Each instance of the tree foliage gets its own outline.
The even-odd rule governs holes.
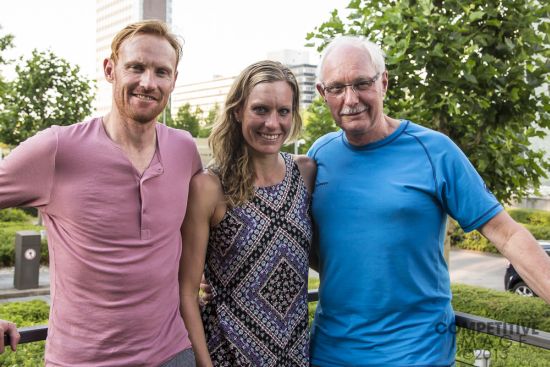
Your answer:
[[[303,136],[305,143],[299,147],[300,153],[305,153],[314,142],[320,137],[330,132],[338,130],[329,110],[321,97],[316,97],[308,107],[304,114],[304,119],[305,126]]]
[[[526,195],[530,187],[538,187],[550,166],[545,160],[542,152],[531,149],[529,138],[545,136],[544,129],[550,127],[550,99],[548,94],[550,43],[549,2],[533,0],[416,0],[354,0],[349,3],[349,13],[344,19],[334,10],[330,19],[308,34],[308,39],[321,50],[331,38],[341,34],[363,35],[380,44],[386,52],[390,86],[385,103],[387,113],[393,117],[409,119],[442,132],[449,136],[461,147],[498,198],[505,201]]]
[[[197,137],[199,133],[200,129],[200,117],[202,114],[202,110],[198,107],[196,107],[193,112],[189,103],[186,103],[179,108],[176,116],[171,126],[178,129],[182,129],[188,131],[193,137]]]
[[[7,35],[0,36],[0,65],[4,65],[10,62],[9,61],[9,60],[4,57],[6,56],[2,55],[2,52],[14,46],[13,43],[14,36],[11,34],[5,34]],[[2,28],[0,25],[0,29]]]
[[[0,36],[0,66],[8,64],[9,60],[3,55],[3,52],[13,47],[13,35],[9,34],[5,34],[7,35]],[[3,97],[9,89],[8,84],[4,79],[2,75],[0,75],[0,116],[4,114],[5,108],[5,99]]]
[[[168,126],[173,126],[173,119],[171,115],[171,111],[170,104],[168,104],[164,109],[162,113],[158,116],[157,117],[157,121],[161,123],[165,124]]]
[[[212,109],[210,109],[208,113],[202,122],[199,133],[198,137],[203,138],[205,138],[209,137],[212,130],[212,128],[218,117],[220,112],[220,109],[217,103],[216,103]]]
[[[51,51],[41,52],[34,50],[30,59],[16,66],[16,79],[9,84],[2,97],[4,110],[0,116],[0,140],[8,144],[16,145],[33,135],[37,132],[52,125],[68,125],[82,120],[91,113],[91,107],[94,96],[92,91],[93,85],[91,81],[79,74],[79,66],[73,66],[62,58],[58,57]]]

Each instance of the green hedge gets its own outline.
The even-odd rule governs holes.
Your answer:
[[[35,300],[36,301],[5,303],[0,305],[0,319],[6,319],[16,322],[19,327],[38,325],[43,325],[47,324],[49,311],[49,307],[46,302]],[[0,357],[0,366],[11,367],[29,367],[44,366],[44,355],[45,341],[19,345],[15,353],[8,347]]]
[[[550,226],[550,212],[541,210],[531,209],[507,209],[508,212],[512,218],[518,222],[525,224],[535,225]]]
[[[31,224],[32,223],[14,222],[5,222],[0,224],[0,266],[13,266],[15,262],[15,238],[16,232],[23,230],[33,230],[39,232],[43,227]],[[41,264],[47,265],[49,262],[49,256],[47,243],[44,239],[41,243]]]
[[[550,226],[546,225],[524,224],[523,224],[532,234],[536,239],[541,240],[550,240]]]
[[[528,209],[507,209],[508,212],[514,220],[520,223],[530,231],[537,240],[550,240],[550,212],[540,210]],[[450,237],[451,239],[451,245],[457,248],[478,251],[493,253],[498,253],[498,250],[477,231],[473,231],[469,233],[464,233],[460,227],[452,220]]]
[[[30,223],[32,219],[32,217],[26,214],[23,210],[15,208],[7,208],[9,209],[4,209],[0,210],[0,222],[21,222],[25,223],[26,222]]]
[[[453,285],[453,306],[455,310],[527,327],[548,332],[550,331],[550,308],[542,299],[523,297],[510,293],[464,285]],[[457,360],[474,363],[473,349],[484,349],[491,351],[491,366],[495,367],[512,366],[550,366],[550,351],[503,339],[474,331],[459,328],[457,332]]]

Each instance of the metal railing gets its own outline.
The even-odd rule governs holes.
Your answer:
[[[550,333],[534,329],[487,318],[460,312],[455,312],[456,316],[455,321],[455,326],[514,341],[544,349],[550,350]],[[32,327],[23,327],[18,329],[21,336],[19,344],[41,341],[46,339],[48,330],[47,326],[34,326]],[[318,290],[310,290],[308,293],[308,302],[318,301]],[[9,336],[5,335],[4,340],[5,345],[9,345]]]

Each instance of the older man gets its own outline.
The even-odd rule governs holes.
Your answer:
[[[446,136],[406,120],[397,120],[384,114],[383,102],[388,86],[388,75],[381,50],[375,45],[360,38],[344,37],[335,40],[327,47],[320,66],[317,89],[326,102],[334,119],[343,130],[323,136],[311,148],[308,155],[316,160],[318,169],[312,204],[318,240],[320,283],[320,298],[312,328],[311,363],[316,366],[449,366],[454,363],[455,337],[453,333],[441,332],[441,325],[454,324],[448,269],[443,256],[443,245],[447,213],[456,219],[465,231],[478,230],[496,245],[541,297],[550,301],[550,260],[542,251],[530,233],[511,219],[487,188],[478,174],[458,147]]]
[[[164,109],[175,84],[181,48],[177,38],[169,32],[165,24],[158,21],[144,21],[127,26],[116,35],[112,43],[112,55],[103,62],[105,77],[112,85],[112,110],[105,116],[65,127],[54,126],[29,139],[12,152],[0,165],[0,208],[12,206],[35,206],[39,208],[48,231],[52,299],[45,359],[48,366],[195,366],[188,334],[179,311],[178,267],[181,250],[180,226],[185,214],[189,182],[192,175],[202,168],[195,143],[187,132],[171,129],[157,122],[156,118]],[[0,326],[16,338],[13,324],[0,321]]]

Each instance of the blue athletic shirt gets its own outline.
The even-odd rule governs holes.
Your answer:
[[[328,134],[317,140],[307,154],[317,162],[318,168],[312,202],[313,217],[319,241],[320,269],[319,301],[312,329],[311,342],[312,365],[319,366],[449,366],[455,361],[454,314],[451,305],[450,280],[443,249],[447,213],[456,220],[466,232],[481,226],[503,209],[461,150],[446,136],[403,119],[394,133],[382,140],[359,147],[350,145],[342,131]]]

